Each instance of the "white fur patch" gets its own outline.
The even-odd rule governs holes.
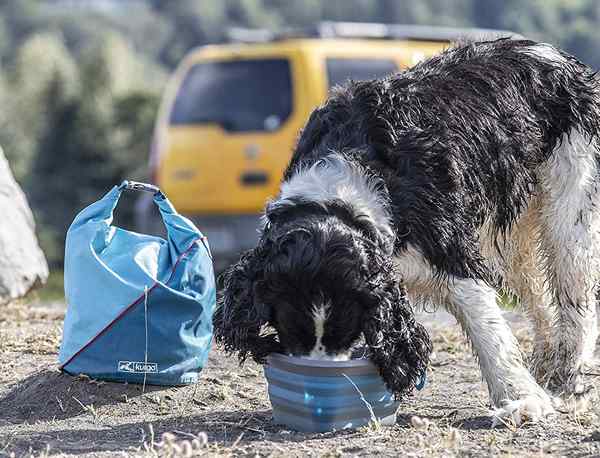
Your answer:
[[[583,365],[591,360],[598,335],[595,290],[599,270],[600,214],[597,209],[600,205],[599,175],[596,162],[598,154],[597,144],[574,129],[569,135],[564,135],[561,143],[541,172],[544,205],[541,217],[546,229],[543,235],[543,247],[547,268],[552,274],[554,293],[561,307],[557,310],[557,321],[553,334],[553,348],[549,357],[560,355],[562,361],[556,360],[554,368],[568,373],[574,385],[579,384],[577,373]],[[577,310],[568,304],[572,303],[579,305],[583,310]]]
[[[552,406],[536,397],[527,397],[525,398],[508,402],[501,408],[495,409],[493,413],[493,420],[492,427],[502,424],[506,424],[507,420],[517,426],[526,421],[536,422],[555,412]]]
[[[271,204],[276,207],[280,205],[288,205],[292,204],[291,200],[299,197],[305,200],[317,202],[325,202],[338,199],[351,205],[361,214],[370,219],[382,234],[390,239],[394,238],[390,213],[387,208],[385,198],[377,188],[377,184],[355,169],[341,156],[333,154],[307,168],[301,170],[281,185],[280,196]]]
[[[350,359],[350,352],[347,352],[335,354],[327,354],[326,349],[322,342],[322,340],[325,330],[325,323],[329,315],[330,305],[326,304],[327,305],[315,306],[313,310],[313,315],[316,341],[314,347],[307,357],[310,359],[324,360],[331,361],[344,361]]]
[[[329,354],[317,354],[313,355],[312,353],[305,359],[313,359],[323,361],[346,361],[350,360],[350,354],[348,351],[347,353]]]
[[[596,160],[597,153],[587,138],[577,131],[572,131],[569,136],[564,135],[560,145],[553,154],[551,159],[542,172],[542,181],[546,190],[544,198],[545,203],[542,216],[546,220],[551,239],[561,253],[547,253],[547,255],[558,255],[555,265],[557,276],[566,280],[572,289],[584,294],[588,293],[591,286],[589,280],[596,277],[599,268],[597,259],[598,235],[600,228],[600,215],[594,208],[599,204],[598,175]],[[563,256],[573,257],[574,262],[564,263]]]
[[[326,319],[327,321],[328,311],[328,306],[321,306],[319,307],[315,307],[313,311],[313,315],[315,332],[316,339],[315,346],[309,355],[312,359],[321,358],[326,356],[324,344],[323,346],[322,342],[322,338],[324,334],[324,328]]]
[[[538,44],[525,48],[521,52],[528,54],[534,55],[556,63],[564,63],[566,60],[558,51],[555,47],[547,43],[538,43]]]

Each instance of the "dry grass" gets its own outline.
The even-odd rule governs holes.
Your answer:
[[[556,416],[539,425],[526,424],[519,427],[509,424],[492,430],[486,391],[480,380],[480,374],[465,338],[454,326],[432,327],[436,356],[431,365],[426,389],[401,404],[397,424],[385,427],[376,421],[358,430],[313,434],[297,433],[272,423],[262,369],[250,363],[239,369],[236,361],[214,350],[199,384],[183,388],[149,388],[144,392],[137,386],[100,382],[84,377],[76,378],[58,374],[55,361],[63,309],[17,304],[3,309],[0,321],[0,456],[59,456],[63,454],[89,456],[330,456],[411,456],[415,457],[460,456],[591,456],[600,454],[600,416],[596,405],[587,413],[577,412]],[[526,347],[531,340],[526,330],[519,329],[515,333]]]

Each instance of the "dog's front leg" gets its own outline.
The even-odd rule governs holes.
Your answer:
[[[553,412],[552,402],[547,394],[536,382],[523,363],[523,356],[515,339],[497,304],[497,295],[495,290],[484,282],[476,280],[453,278],[449,280],[445,296],[447,308],[455,317],[470,340],[480,366],[484,378],[487,383],[491,401],[497,409],[496,417],[512,417],[517,424],[526,419],[536,421]]]

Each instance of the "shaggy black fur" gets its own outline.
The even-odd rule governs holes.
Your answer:
[[[306,355],[316,342],[311,308],[316,304],[331,305],[322,342],[329,354],[345,351],[363,334],[388,386],[399,394],[411,389],[428,364],[431,345],[425,330],[416,322],[393,270],[391,252],[401,253],[409,244],[418,248],[439,275],[495,281],[485,265],[479,249],[478,231],[487,220],[496,236],[507,231],[524,210],[536,184],[536,168],[546,161],[563,135],[575,127],[590,139],[600,131],[599,88],[590,69],[569,55],[549,47],[550,53],[544,56],[531,50],[536,42],[503,39],[491,42],[474,43],[451,49],[404,72],[379,80],[352,83],[335,91],[325,105],[312,112],[283,181],[289,180],[302,169],[314,165],[334,152],[359,169],[381,181],[396,235],[392,250],[387,250],[386,239],[372,222],[354,213],[351,201],[308,202],[299,200],[293,205],[266,207],[267,223],[258,247],[247,255],[225,275],[225,290],[215,320],[217,341],[244,359],[249,354],[261,362],[271,350]],[[262,334],[265,325],[273,326],[277,333]]]
[[[575,126],[591,136],[600,131],[600,115],[597,104],[599,89],[592,70],[562,51],[556,50],[566,61],[558,63],[523,51],[537,43],[531,41],[502,39],[494,42],[475,43],[449,50],[402,73],[380,80],[354,83],[337,91],[324,106],[312,112],[283,180],[288,180],[300,165],[309,165],[335,151],[352,151],[352,159],[382,174],[391,196],[396,233],[404,235],[396,239],[396,251],[410,243],[416,245],[440,273],[466,278],[490,279],[479,252],[477,230],[487,218],[491,218],[493,229],[500,233],[508,230],[524,208],[536,183],[535,169],[546,160],[563,135]]]

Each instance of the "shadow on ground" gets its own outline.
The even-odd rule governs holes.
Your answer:
[[[132,452],[136,450],[144,450],[144,445],[160,442],[163,433],[170,432],[180,440],[187,439],[202,432],[206,433],[208,444],[225,449],[236,445],[252,447],[252,443],[267,442],[273,447],[282,451],[292,443],[310,443],[312,439],[344,441],[344,436],[355,436],[357,431],[351,430],[323,433],[300,433],[289,431],[284,427],[273,423],[270,409],[254,410],[212,410],[204,414],[181,417],[171,417],[149,421],[140,421],[116,425],[104,425],[101,416],[94,428],[76,429],[59,429],[13,437],[11,445],[17,449],[25,449],[35,443],[33,451],[52,450],[70,454],[84,454],[108,452]],[[470,430],[490,428],[489,417],[477,417],[464,420],[456,427]],[[395,428],[400,435],[411,432],[411,415],[400,414]]]
[[[240,436],[243,432],[243,443],[266,440],[276,443],[304,440],[311,435],[290,433],[281,435],[282,428],[272,423],[270,410],[254,411],[241,410],[225,411],[216,410],[204,415],[196,415],[182,418],[170,417],[163,420],[142,421],[112,426],[104,426],[100,424],[92,429],[59,429],[13,437],[11,446],[20,449],[26,449],[30,444],[34,444],[34,452],[47,448],[64,453],[81,454],[116,451],[130,451],[143,448],[144,444],[151,444],[153,433],[155,442],[159,442],[163,433],[170,432],[183,439],[187,438],[191,435],[203,432],[207,434],[209,444],[219,444],[224,447],[230,446],[236,442],[240,443]]]
[[[141,386],[106,382],[101,382],[84,377],[75,377],[64,374],[56,370],[44,369],[30,375],[12,387],[8,393],[0,400],[0,419],[15,423],[51,420],[61,420],[70,418],[86,412],[90,413],[102,406],[126,402],[144,394]],[[146,386],[145,393],[164,390],[164,387]]]

